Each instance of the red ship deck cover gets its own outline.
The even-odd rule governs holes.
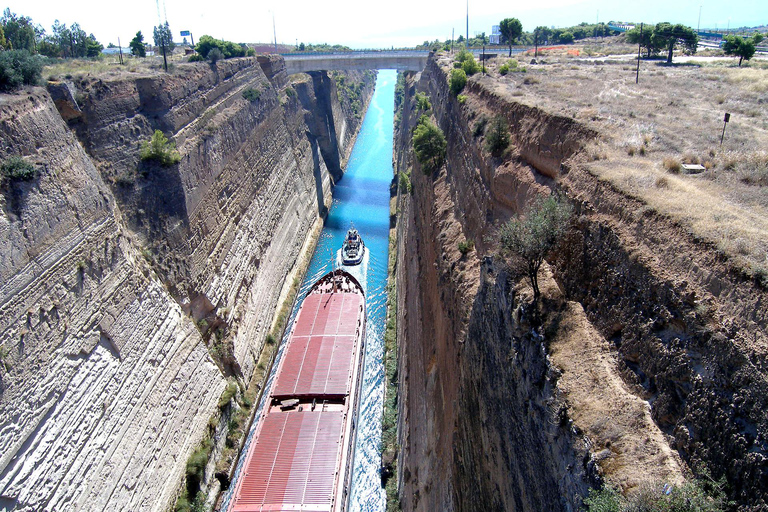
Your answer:
[[[361,294],[347,293],[335,293],[331,294],[309,294],[303,304],[293,332],[289,346],[282,363],[271,396],[276,397],[307,397],[323,395],[342,397],[349,394],[354,369],[355,341],[358,327],[362,328],[361,309],[364,298]]]
[[[269,413],[263,420],[263,425],[244,469],[243,480],[233,508],[233,512],[331,511],[337,465],[341,455],[343,436],[343,412],[304,412]]]

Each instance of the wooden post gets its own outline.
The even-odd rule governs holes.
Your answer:
[[[120,39],[118,36],[119,59],[119,61],[121,65],[124,65],[122,50]]]
[[[729,122],[730,118],[730,113],[725,113],[724,120],[724,125],[721,137],[721,141],[720,145],[722,146],[724,138],[724,134],[726,129],[727,123]]]
[[[640,83],[639,82],[639,70],[641,55],[642,36],[643,30],[643,23],[641,23],[640,34],[640,40],[638,48],[637,70],[636,73],[636,84]]]

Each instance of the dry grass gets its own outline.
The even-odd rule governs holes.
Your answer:
[[[610,349],[610,344],[589,321],[581,305],[568,301],[553,320],[558,326],[549,343],[549,357],[562,373],[557,382],[557,386],[568,405],[569,417],[591,443],[591,449],[603,474],[625,491],[637,488],[645,482],[658,479],[667,482],[683,482],[681,464],[678,455],[669,448],[663,433],[653,421],[648,404],[624,383],[617,369],[617,362]],[[540,277],[543,295],[550,300],[563,300],[548,268],[544,268]]]
[[[144,75],[155,74],[163,72],[163,56],[152,56],[144,58],[137,58],[127,54],[123,54],[124,65],[119,65],[119,57],[115,55],[103,55],[94,59],[50,59],[51,64],[44,66],[42,73],[43,78],[47,80],[67,80],[89,76],[112,77],[128,76],[138,74]],[[182,53],[175,53],[168,56],[169,69],[171,72],[176,65],[188,61]]]
[[[689,63],[685,57],[675,57],[675,65],[669,66],[659,61],[641,61],[640,83],[635,85],[635,67],[619,59],[588,59],[563,56],[549,58],[546,65],[529,66],[526,76],[498,77],[498,91],[516,95],[517,101],[578,120],[603,134],[602,140],[588,146],[584,152],[585,165],[629,194],[642,200],[655,210],[674,218],[699,238],[711,242],[750,276],[768,275],[768,152],[768,61],[753,59],[740,69],[735,59],[708,61],[702,58]],[[683,163],[698,163],[707,169],[701,174],[688,175],[681,172]],[[722,147],[720,143],[725,111],[731,114]],[[524,78],[529,78],[528,83],[521,87]]]

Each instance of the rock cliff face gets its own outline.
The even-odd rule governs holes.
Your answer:
[[[77,84],[81,110],[65,108],[68,127],[48,93],[39,89],[3,96],[0,105],[0,159],[19,154],[40,170],[34,181],[5,181],[0,203],[0,510],[167,510],[182,479],[187,457],[204,433],[227,381],[211,357],[197,320],[214,316],[234,349],[232,371],[247,380],[272,319],[283,281],[330,196],[331,172],[339,172],[352,145],[360,119],[346,113],[332,83],[322,82],[323,73],[291,85],[280,59],[243,59],[179,68],[174,74],[133,79],[88,79]],[[175,141],[183,160],[169,168],[139,162],[139,147],[158,128]],[[361,74],[354,78],[365,82],[363,101],[372,93],[372,76]],[[247,88],[260,91],[252,103],[240,94]],[[338,149],[330,167],[321,152]],[[318,133],[319,119],[326,129]]]
[[[400,360],[399,488],[403,510],[576,510],[590,485],[605,475],[627,490],[646,480],[680,481],[682,468],[704,462],[717,478],[725,474],[733,487],[732,496],[745,505],[758,506],[765,501],[767,453],[765,407],[765,291],[739,277],[684,231],[664,219],[632,213],[645,210],[588,173],[579,149],[597,134],[575,122],[518,103],[497,90],[492,78],[473,77],[467,86],[463,105],[450,95],[447,82],[448,64],[432,57],[423,73],[406,81],[404,113],[396,139],[397,166],[402,172],[411,169],[412,194],[400,194],[398,285]],[[494,228],[525,207],[530,199],[554,187],[554,177],[576,205],[578,220],[563,248],[551,262],[554,280],[547,280],[549,308],[557,314],[542,338],[526,321],[524,287],[495,254]],[[427,177],[412,156],[410,134],[420,114],[412,98],[418,89],[428,94],[435,122],[445,133],[449,149],[445,168]],[[513,146],[510,158],[494,159],[482,148],[482,138],[472,134],[479,117],[504,114],[511,130]],[[457,242],[473,240],[476,249],[462,256]],[[575,366],[572,357],[584,358]]]

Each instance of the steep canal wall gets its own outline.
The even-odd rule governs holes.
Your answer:
[[[448,91],[449,59],[432,57],[424,71],[405,80],[403,110],[396,138],[396,170],[410,175],[398,198],[398,319],[400,398],[398,481],[402,510],[577,510],[589,487],[606,479],[628,492],[649,481],[680,483],[691,468],[707,467],[715,478],[727,477],[730,495],[746,507],[760,507],[765,502],[767,449],[765,358],[765,291],[718,260],[714,251],[671,222],[656,215],[591,175],[582,147],[599,135],[569,119],[520,104],[489,77],[471,77],[461,102]],[[541,273],[544,312],[542,325],[537,331],[529,310],[532,294],[522,275],[498,256],[497,226],[555,187],[576,206],[575,225]],[[424,113],[445,133],[448,149],[446,163],[438,172],[425,176],[411,149],[411,131]],[[494,158],[487,151],[478,120],[502,114],[510,127],[512,146],[506,157]],[[415,100],[415,92],[424,92],[432,107],[426,113]]]
[[[1,97],[0,159],[18,155],[35,166],[38,175],[31,181],[3,180],[0,202],[0,359],[0,508],[11,510],[165,510],[173,503],[187,467],[187,458],[219,415],[218,403],[228,377],[248,382],[272,322],[283,284],[310,232],[319,223],[330,199],[330,188],[348,158],[374,85],[372,73],[346,73],[344,83],[324,73],[288,77],[281,58],[262,57],[178,66],[172,73],[133,76],[76,77],[73,84],[76,94],[51,96],[40,87]],[[175,142],[181,161],[166,167],[140,158],[141,147],[156,129]]]

